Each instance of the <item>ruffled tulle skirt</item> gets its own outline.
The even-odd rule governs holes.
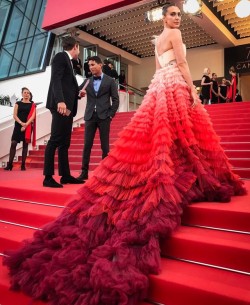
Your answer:
[[[95,171],[93,175],[79,191],[79,198],[72,201],[55,221],[44,226],[43,230],[35,232],[33,239],[25,242],[20,250],[8,254],[4,261],[10,270],[12,289],[22,290],[33,297],[51,301],[52,305],[135,305],[140,300],[146,297],[148,285],[148,275],[160,273],[160,259],[159,238],[167,236],[179,225],[183,207],[188,204],[200,201],[212,201],[229,202],[232,195],[242,195],[246,193],[242,183],[232,172],[227,159],[220,145],[207,112],[201,104],[193,109],[188,88],[175,63],[156,72],[142,103],[129,124],[124,128],[115,144],[114,148]]]

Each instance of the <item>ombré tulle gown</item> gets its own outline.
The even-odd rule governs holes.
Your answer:
[[[219,139],[214,131],[208,114],[201,103],[193,109],[188,87],[174,61],[173,52],[171,50],[158,57],[162,68],[157,70],[141,105],[129,124],[123,130],[113,149],[96,170],[93,175],[79,191],[79,198],[71,202],[56,220],[44,226],[42,231],[35,232],[33,239],[24,243],[21,249],[10,254],[4,261],[10,270],[12,288],[23,291],[33,297],[48,300],[54,305],[136,305],[137,301],[147,296],[148,275],[160,273],[160,259],[159,238],[169,235],[180,223],[180,216],[185,205],[199,201],[215,201],[228,202],[232,195],[242,195],[246,193],[242,182],[232,172],[227,159],[219,143]]]

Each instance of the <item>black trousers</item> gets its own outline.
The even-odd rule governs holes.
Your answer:
[[[58,160],[59,166],[58,170],[60,176],[66,176],[70,175],[70,172],[68,156],[68,150],[70,146],[71,134],[72,132],[73,118],[72,114],[68,116],[64,116],[53,110],[52,114],[51,135],[45,150],[44,171],[44,175],[54,175],[54,164],[55,152],[58,147]]]
[[[102,160],[106,157],[109,152],[109,139],[110,127],[111,119],[109,118],[103,119],[99,119],[96,112],[94,112],[93,115],[90,120],[86,121],[85,122],[84,146],[82,162],[82,170],[88,170],[89,166],[91,151],[93,144],[97,128],[99,131],[101,144],[102,154]]]

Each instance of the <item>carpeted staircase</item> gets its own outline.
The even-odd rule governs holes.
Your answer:
[[[191,205],[184,211],[182,225],[170,238],[161,241],[162,271],[160,275],[150,276],[150,284],[148,300],[140,305],[158,304],[173,305],[250,305],[250,180],[250,146],[250,102],[206,106],[216,130],[221,137],[223,145],[236,172],[246,179],[249,195],[242,197],[234,197],[230,203],[199,203]],[[17,248],[23,239],[32,237],[33,231],[57,216],[72,195],[76,195],[76,186],[67,186],[61,190],[45,189],[41,187],[41,170],[36,168],[42,168],[44,149],[42,145],[39,150],[30,152],[29,161],[30,169],[26,172],[20,172],[17,167],[13,172],[4,173],[0,170],[0,254],[6,249]],[[8,290],[9,280],[6,268],[0,266],[0,305],[30,305],[30,298],[21,293],[16,293]],[[83,126],[74,130],[70,152],[71,169],[76,171],[80,170],[83,144]],[[112,123],[111,142],[115,140],[119,131],[130,119],[133,113],[119,113]],[[101,161],[100,145],[97,137],[92,154],[91,165],[92,170]],[[45,304],[37,301],[32,305],[40,305]]]
[[[206,107],[212,119],[216,132],[221,136],[221,143],[229,158],[231,163],[235,169],[235,172],[243,178],[250,178],[250,102],[243,103],[238,103],[214,105],[210,105]],[[82,157],[83,143],[84,126],[74,129],[71,142],[69,157],[72,170],[80,170]],[[128,112],[126,113],[118,113],[112,122],[110,138],[110,142],[113,143],[117,138],[120,131],[130,120],[134,112]],[[36,168],[43,168],[44,153],[45,145],[40,145],[38,150],[30,151],[27,162],[29,167]],[[98,132],[97,133],[92,151],[90,169],[92,170],[97,166],[101,159],[101,151]]]

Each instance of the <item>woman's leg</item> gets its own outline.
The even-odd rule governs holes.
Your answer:
[[[22,159],[21,170],[26,170],[25,165],[26,160],[28,151],[28,143],[24,142],[23,142],[22,153]]]
[[[9,156],[9,161],[6,167],[5,166],[5,170],[12,170],[14,157],[15,157],[16,151],[17,142],[13,140],[12,139],[11,144]]]

